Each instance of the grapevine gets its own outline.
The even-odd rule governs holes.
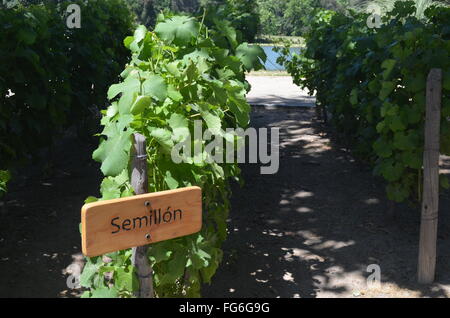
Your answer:
[[[131,135],[136,132],[145,135],[147,142],[149,191],[153,192],[194,185],[201,186],[203,195],[203,228],[199,233],[154,244],[150,247],[148,256],[154,271],[154,289],[157,297],[199,297],[201,283],[209,283],[222,258],[221,244],[227,236],[226,221],[230,207],[229,197],[230,193],[229,179],[239,180],[240,171],[236,163],[215,163],[204,150],[198,158],[187,158],[181,163],[172,162],[171,151],[175,144],[193,135],[194,121],[200,120],[204,128],[220,133],[225,140],[232,137],[225,132],[226,128],[245,127],[249,124],[250,107],[246,100],[245,95],[249,88],[244,76],[245,71],[262,68],[265,55],[261,48],[238,43],[236,31],[225,21],[213,20],[215,25],[208,27],[195,18],[186,16],[160,16],[154,30],[150,31],[140,25],[132,35],[125,38],[124,44],[131,52],[131,60],[121,74],[122,81],[109,87],[108,94],[111,104],[103,113],[101,123],[104,127],[100,144],[93,154],[93,158],[101,163],[101,170],[105,176],[100,187],[102,200],[134,195],[130,182],[130,157]],[[124,250],[98,257],[89,258],[81,277],[81,285],[90,289],[82,295],[85,297],[131,297],[138,286],[130,258],[131,250]],[[192,142],[204,145],[205,141],[198,139]],[[88,197],[87,202],[94,201],[98,198]]]
[[[407,201],[420,202],[422,175],[425,110],[425,93],[427,73],[433,68],[443,69],[443,89],[441,135],[441,154],[450,155],[450,58],[450,8],[431,6],[426,10],[424,20],[415,16],[416,9],[411,1],[398,1],[392,11],[383,16],[381,28],[370,28],[367,23],[368,14],[351,11],[340,13],[323,10],[317,12],[313,19],[311,29],[306,38],[307,47],[303,53],[290,56],[288,48],[281,49],[282,55],[279,61],[284,64],[296,83],[316,93],[317,105],[324,106],[331,115],[331,122],[341,138],[353,149],[354,154],[373,165],[375,174],[384,178],[387,182],[386,191],[389,199],[398,202]],[[440,175],[440,185],[445,188],[449,186],[446,176]]]

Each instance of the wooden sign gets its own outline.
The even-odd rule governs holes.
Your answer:
[[[81,214],[82,224],[82,250],[85,255],[91,257],[115,251],[153,243],[191,234],[200,231],[202,224],[202,207],[201,188],[195,186],[178,189],[144,194],[124,198],[101,201],[85,204],[82,208]]]

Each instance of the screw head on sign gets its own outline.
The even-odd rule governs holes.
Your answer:
[[[144,205],[148,207],[149,205],[150,207],[150,202],[149,201],[145,201],[144,204]]]
[[[149,233],[148,232],[145,236],[145,237],[148,241],[151,237]]]

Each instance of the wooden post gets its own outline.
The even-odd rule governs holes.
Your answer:
[[[420,234],[418,268],[418,282],[422,284],[428,284],[434,282],[436,259],[436,247],[437,235],[438,213],[439,189],[439,161],[440,149],[439,145],[441,101],[442,79],[442,70],[438,69],[431,69],[427,79],[426,96],[425,144],[424,146],[423,165],[424,169],[423,176],[423,190]]]
[[[148,193],[147,161],[145,136],[136,133],[133,134],[134,140],[132,148],[133,157],[132,164],[131,184],[136,194]],[[135,296],[142,298],[154,298],[152,273],[152,269],[149,263],[147,255],[148,245],[133,248],[132,263],[136,268],[138,278],[140,287]]]

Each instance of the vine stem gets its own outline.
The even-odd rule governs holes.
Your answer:
[[[204,20],[206,15],[206,9],[204,9],[203,12],[203,14],[199,29],[197,38],[196,39],[196,44],[198,44],[198,40],[200,36],[201,31],[204,24]]]
[[[138,133],[133,134],[134,139],[133,146],[133,155],[131,180],[131,184],[136,194],[141,194],[149,192],[148,190],[147,158],[146,143],[145,136]],[[138,297],[143,298],[154,298],[153,281],[153,271],[147,255],[149,247],[148,245],[145,245],[132,248],[132,263],[135,267],[139,282],[139,290],[134,294]]]

